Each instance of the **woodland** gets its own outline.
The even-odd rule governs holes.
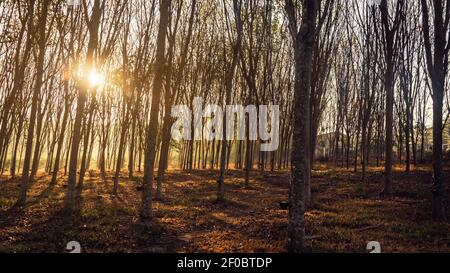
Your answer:
[[[79,242],[82,252],[210,253],[309,252],[367,252],[367,242],[378,241],[383,252],[450,252],[449,192],[450,172],[450,93],[449,78],[450,24],[450,0],[88,0],[0,0],[0,252],[67,252],[66,245],[72,241]],[[193,124],[189,139],[172,137],[177,121],[172,112],[178,104],[194,109],[198,97],[202,105],[213,104],[224,108],[230,105],[278,107],[279,115],[262,125],[244,113],[242,138],[207,138],[203,135],[214,115],[183,115],[200,126],[201,135],[196,139]],[[224,136],[239,124],[222,122],[214,131]],[[252,138],[252,127],[262,132],[278,132],[271,138]],[[274,150],[263,149],[275,136],[278,144]]]

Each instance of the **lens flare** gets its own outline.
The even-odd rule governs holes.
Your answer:
[[[89,86],[92,87],[98,87],[103,85],[104,83],[104,76],[100,73],[95,70],[96,69],[91,69],[88,74],[88,78]]]

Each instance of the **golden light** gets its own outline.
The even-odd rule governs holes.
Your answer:
[[[88,82],[90,87],[98,87],[104,85],[104,76],[100,73],[95,70],[96,69],[90,69],[88,75]]]
[[[92,66],[90,68],[86,65],[78,64],[72,65],[72,69],[63,72],[63,80],[67,80],[72,79],[76,82],[77,85],[84,86],[84,88],[93,89],[101,88],[107,85],[107,80],[105,74],[100,71],[96,67]]]

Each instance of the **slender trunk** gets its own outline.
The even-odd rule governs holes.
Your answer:
[[[45,50],[46,38],[46,23],[48,12],[48,8],[49,2],[44,0],[42,8],[42,13],[39,20],[39,53],[36,64],[37,64],[36,71],[36,81],[33,93],[31,111],[30,120],[27,135],[27,141],[21,183],[18,201],[16,205],[21,206],[25,205],[28,190],[30,181],[29,171],[30,171],[31,156],[33,147],[34,130],[36,119],[39,95],[41,91],[43,74],[44,72]]]
[[[92,95],[92,99],[89,112],[89,118],[86,122],[87,126],[84,133],[83,148],[83,152],[81,160],[81,164],[79,173],[79,177],[77,187],[77,194],[81,194],[82,189],[83,187],[85,172],[86,170],[87,160],[89,149],[90,135],[91,133],[94,115],[95,101],[95,95]]]
[[[142,188],[142,203],[140,211],[140,216],[142,220],[150,219],[153,217],[152,208],[152,189],[154,177],[154,168],[156,151],[159,109],[164,74],[166,38],[168,24],[170,17],[170,12],[171,0],[167,0],[160,3],[160,20],[157,41],[155,68],[155,75],[153,83],[153,90],[151,104],[150,120],[147,133],[146,146],[145,153],[144,174]]]
[[[117,194],[119,178],[122,165],[123,156],[125,151],[124,148],[125,143],[126,139],[126,135],[128,128],[128,107],[126,102],[124,102],[123,106],[123,110],[124,116],[123,123],[121,127],[119,144],[117,158],[115,171],[114,178],[114,183],[112,192],[115,196]]]
[[[291,169],[290,200],[288,232],[288,252],[301,252],[305,251],[304,239],[305,235],[304,215],[305,207],[305,184],[308,179],[308,151],[310,148],[308,144],[309,123],[308,121],[311,72],[316,33],[316,19],[318,12],[319,1],[311,0],[303,0],[302,24],[297,34],[297,26],[295,18],[296,14],[293,1],[286,1],[286,10],[288,14],[294,47],[295,63],[295,82],[294,105],[296,110],[294,114],[294,125],[293,140],[291,158]]]
[[[233,86],[233,80],[236,68],[238,64],[238,60],[242,38],[242,26],[240,9],[241,9],[240,5],[237,0],[233,0],[233,5],[234,15],[236,20],[237,32],[237,36],[235,44],[233,46],[233,55],[231,63],[229,64],[228,71],[226,71],[225,82],[225,102],[228,106],[231,102],[231,94]],[[228,146],[227,133],[227,123],[224,118],[222,127],[223,131],[223,135],[221,151],[220,164],[220,173],[218,182],[217,195],[217,201],[223,201],[225,196],[225,190],[224,179],[226,164],[226,158],[228,150],[227,148]]]
[[[66,102],[65,104],[63,118],[59,136],[58,141],[56,153],[55,160],[53,167],[53,171],[51,181],[51,185],[55,185],[57,176],[60,166],[60,162],[62,149],[64,141],[64,137],[68,119],[70,109],[70,105],[67,97],[66,98]],[[64,82],[64,86],[66,97],[67,95],[68,89],[68,81]]]
[[[77,108],[73,127],[71,148],[70,150],[69,171],[66,196],[64,203],[64,210],[66,214],[70,214],[73,212],[75,204],[75,190],[77,174],[78,156],[80,143],[82,122],[84,114],[85,104],[87,97],[88,88],[87,83],[83,83],[78,88]],[[91,17],[89,24],[89,40],[86,61],[86,67],[90,69],[92,68],[94,62],[93,58],[95,49],[97,48],[98,40],[98,31],[102,10],[100,4],[100,0],[95,0],[93,5]]]

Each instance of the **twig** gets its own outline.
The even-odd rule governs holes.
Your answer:
[[[308,240],[318,239],[322,237],[323,236],[319,236],[318,235],[314,236],[304,236],[306,237],[303,239]]]
[[[375,229],[383,226],[383,224],[379,224],[379,225],[370,226],[358,229],[356,230],[359,231],[364,231],[372,229]]]

